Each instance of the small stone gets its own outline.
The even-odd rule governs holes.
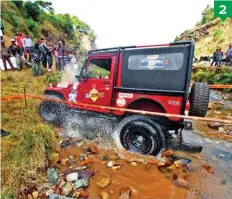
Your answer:
[[[69,182],[67,182],[63,188],[62,193],[62,195],[67,196],[69,196],[71,193],[73,189],[72,184]]]
[[[147,161],[148,163],[153,164],[157,164],[158,162],[158,160],[157,159],[153,157],[149,157]]]
[[[89,197],[89,193],[83,190],[80,191],[80,196],[84,198],[88,198]]]
[[[70,140],[63,140],[60,142],[60,146],[63,148],[68,148],[66,147],[70,146]]]
[[[76,172],[72,173],[71,173],[66,176],[66,179],[68,182],[75,181],[78,179],[78,173]]]
[[[224,158],[226,156],[223,154],[219,154],[219,156]]]
[[[109,160],[108,156],[104,155],[102,158],[103,161],[105,161]]]
[[[169,156],[173,154],[173,151],[171,149],[167,149],[163,151],[162,154],[163,157]]]
[[[219,133],[224,133],[225,131],[226,130],[222,127],[219,127],[218,130]]]
[[[138,165],[137,164],[136,162],[131,162],[130,165],[134,167]]]
[[[110,161],[107,163],[107,167],[111,168],[112,167],[114,166],[114,161]]]
[[[107,187],[110,183],[111,181],[109,176],[106,176],[104,177],[97,183],[98,187],[102,188]]]
[[[32,192],[33,199],[37,199],[39,195],[39,192],[37,191],[33,191],[35,192]]]
[[[79,191],[75,191],[75,193],[74,193],[76,198],[79,198],[80,196],[80,192]]]
[[[69,159],[72,160],[74,160],[74,156],[70,155],[69,154]]]
[[[79,167],[75,167],[74,170],[79,171],[84,170],[88,168],[88,166],[77,166]]]
[[[28,194],[27,199],[33,199],[33,196],[30,194]]]
[[[138,196],[139,195],[139,191],[138,190],[131,186],[130,185],[131,195],[134,196]]]
[[[46,190],[46,196],[48,196],[54,193],[55,192],[51,189],[50,188],[47,192]]]
[[[83,146],[84,144],[84,142],[82,141],[78,143],[76,143],[76,146],[79,148]]]
[[[78,171],[78,178],[81,179],[89,179],[93,176],[95,171],[93,170],[81,170],[83,171]]]
[[[158,167],[166,166],[165,165],[165,163],[163,162],[158,162]]]
[[[80,180],[76,180],[74,183],[74,187],[77,189],[84,187],[83,188],[89,187],[88,186],[89,184],[88,179],[78,179]]]
[[[58,169],[54,167],[50,167],[49,169],[48,167],[48,182],[52,184],[56,184],[56,182],[57,182],[59,178]]]
[[[112,196],[115,192],[113,190],[109,190],[109,192]]]
[[[103,192],[100,194],[102,199],[109,199],[109,196],[107,192]]]
[[[61,194],[61,189],[58,184],[57,186],[56,184],[55,190],[55,194]]]
[[[64,166],[68,166],[69,165],[70,167],[69,162],[69,158],[62,158],[61,160],[61,164]]]
[[[120,164],[119,166],[114,166],[113,165],[112,170],[116,170],[120,168],[121,168]]]
[[[90,151],[95,154],[98,154],[100,152],[98,148],[99,147],[97,147],[94,145],[89,147],[89,151]]]
[[[176,160],[174,163],[174,164],[176,168],[180,168],[182,166],[182,162],[180,160]]]
[[[119,199],[129,199],[131,191],[131,189],[127,187],[123,187],[120,191],[120,195]]]
[[[80,161],[81,161],[85,160],[87,157],[87,155],[85,154],[80,154],[80,159],[79,157]]]

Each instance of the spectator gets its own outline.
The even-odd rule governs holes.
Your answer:
[[[22,68],[22,64],[21,59],[22,53],[23,53],[21,48],[17,45],[15,39],[11,39],[11,45],[9,47],[9,51],[12,55],[13,56],[15,57],[17,66],[17,69],[21,70]]]
[[[51,46],[49,43],[47,43],[46,48],[46,58],[48,65],[48,72],[51,72],[51,70],[53,62],[52,54],[55,50],[55,49],[52,44]]]
[[[18,46],[24,51],[23,46],[22,40],[26,37],[24,36],[22,36],[22,34],[20,30],[19,30],[16,35],[16,41]]]
[[[63,66],[66,66],[68,63],[69,62],[69,58],[67,52],[64,52],[63,55]],[[64,70],[63,68],[62,70]]]
[[[0,48],[1,55],[0,53],[3,63],[3,64],[5,68],[5,70],[7,70],[6,61],[8,62],[12,70],[14,68],[12,63],[10,59],[11,55],[10,57],[10,52],[8,48],[5,47],[5,45],[4,41],[1,41],[1,50]]]
[[[47,64],[46,53],[46,47],[44,43],[42,42],[44,42],[44,38],[41,38],[41,42],[40,47],[43,51],[42,62],[43,67],[46,68],[47,68]]]
[[[64,51],[62,47],[62,43],[60,40],[58,43],[57,53],[56,62],[56,69],[59,71],[63,70],[63,64],[64,66],[63,62],[63,59]]]
[[[42,44],[43,40],[40,39],[40,37],[37,37],[37,41],[33,47],[32,46],[31,52],[32,66],[32,70],[33,76],[39,75],[43,74],[41,72],[41,62],[43,58],[44,50],[41,44]]]
[[[226,54],[226,65],[229,66],[229,65],[232,66],[232,44],[230,44]]]
[[[212,62],[210,66],[213,66],[214,62],[216,67],[219,65],[218,59],[218,56],[219,48],[217,48],[215,52],[213,54],[213,58]]]
[[[27,57],[28,54],[29,56],[29,61],[31,61],[30,52],[31,49],[33,45],[33,43],[29,35],[29,33],[26,33],[26,37],[24,38],[22,42],[23,44],[24,52],[24,56],[26,60],[28,60]]]
[[[223,54],[224,55],[222,51],[222,48],[219,48],[217,56],[218,66],[220,67],[221,66],[221,62],[223,58]]]

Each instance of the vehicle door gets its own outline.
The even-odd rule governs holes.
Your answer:
[[[112,96],[113,82],[115,65],[115,61],[116,59],[115,55],[106,55],[96,56],[97,55],[88,57],[87,63],[83,70],[86,75],[86,77],[82,77],[79,84],[78,89],[77,101],[83,103],[101,106],[110,106]],[[100,107],[94,107],[88,106],[90,107],[84,108],[93,111],[97,111],[102,110],[99,112],[110,112],[110,110],[108,109],[100,109]]]

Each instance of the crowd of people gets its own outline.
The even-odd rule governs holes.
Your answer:
[[[213,54],[213,59],[211,65],[212,66],[213,66],[215,62],[215,67],[220,67],[221,65],[222,59],[223,61],[224,54],[222,50],[222,48],[217,48],[215,52]],[[232,66],[232,44],[230,44],[228,49],[225,55],[225,61],[227,66]]]
[[[7,47],[5,44],[3,36],[1,39],[1,57],[6,71],[7,69],[7,61],[10,67],[14,68],[10,58],[11,56],[15,57],[17,67],[18,71],[22,69],[24,63],[32,66],[32,73],[34,76],[43,74],[41,68],[42,66],[47,69],[48,73],[52,71],[53,57],[55,57],[56,63],[56,70],[63,71],[65,66],[68,64],[72,64],[77,62],[78,60],[74,53],[72,51],[68,51],[64,50],[63,46],[60,40],[57,47],[47,41],[45,44],[44,39],[38,35],[37,40],[34,45],[29,33],[25,33],[24,37],[19,30],[15,38],[11,38],[11,45]]]

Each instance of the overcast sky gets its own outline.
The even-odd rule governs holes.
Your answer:
[[[82,20],[91,26],[97,35],[97,39],[96,43],[99,48],[106,47],[110,47],[126,45],[136,45],[165,43],[172,42],[175,38],[178,35],[187,29],[193,28],[196,23],[200,20],[203,9],[209,4],[213,5],[213,0],[51,0],[56,13],[67,13],[78,16]]]

